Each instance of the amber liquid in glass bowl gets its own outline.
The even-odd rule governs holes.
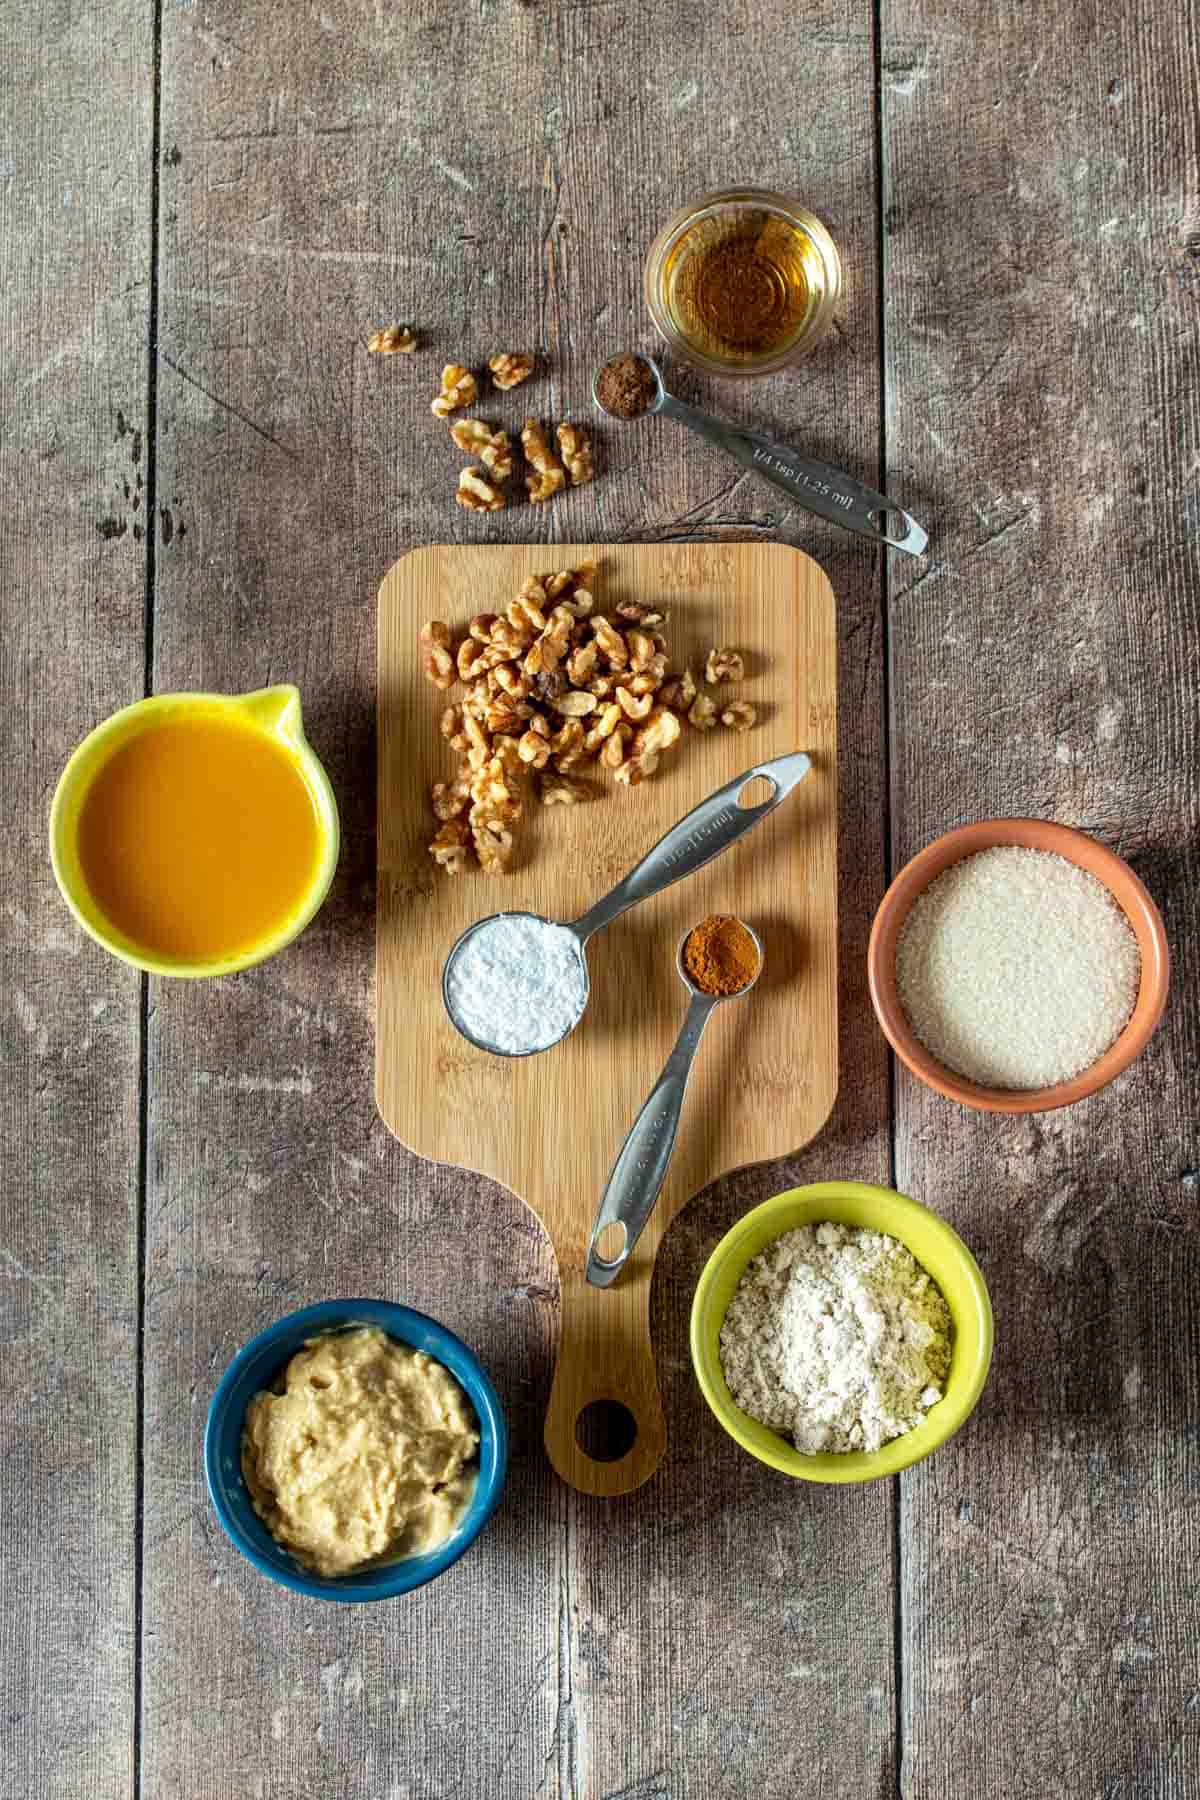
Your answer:
[[[833,241],[817,219],[783,197],[750,192],[710,196],[675,215],[656,239],[646,266],[646,294],[657,327],[674,349],[696,363],[719,372],[753,374],[781,366],[816,343],[828,327],[840,289],[840,262]]]

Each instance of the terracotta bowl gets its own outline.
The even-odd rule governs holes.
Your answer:
[[[1169,954],[1161,914],[1143,884],[1121,857],[1087,835],[1062,825],[1032,819],[1010,818],[983,821],[956,829],[935,840],[905,866],[886,892],[875,917],[868,946],[868,980],[872,1002],[882,1030],[901,1061],[932,1090],[964,1106],[997,1113],[1020,1114],[1052,1110],[1081,1100],[1107,1085],[1136,1059],[1157,1027],[1165,1006],[1169,981]],[[1055,853],[1097,877],[1106,886],[1125,915],[1137,939],[1141,956],[1141,983],[1133,1011],[1119,1037],[1097,1061],[1073,1080],[1038,1089],[1018,1090],[983,1087],[946,1068],[931,1055],[913,1034],[898,996],[895,973],[896,941],[910,909],[925,888],[948,867],[977,852],[999,846],[1020,846]]]

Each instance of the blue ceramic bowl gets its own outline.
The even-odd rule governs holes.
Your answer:
[[[499,1398],[481,1363],[460,1339],[428,1316],[404,1306],[374,1299],[321,1302],[288,1315],[258,1334],[236,1356],[221,1379],[210,1406],[205,1438],[205,1468],[209,1493],[221,1525],[234,1545],[261,1573],[299,1594],[337,1602],[380,1600],[407,1593],[433,1580],[465,1553],[482,1530],[499,1501],[507,1471],[508,1433]],[[439,1361],[458,1379],[472,1403],[480,1426],[479,1473],[473,1498],[456,1532],[434,1551],[335,1578],[322,1577],[301,1566],[292,1555],[275,1542],[255,1512],[241,1474],[241,1436],[246,1409],[253,1396],[269,1386],[294,1354],[316,1334],[357,1325],[378,1326],[394,1339]]]

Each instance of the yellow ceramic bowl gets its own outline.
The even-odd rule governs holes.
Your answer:
[[[891,1475],[925,1458],[955,1433],[973,1411],[987,1377],[992,1353],[993,1321],[988,1292],[977,1263],[958,1235],[930,1209],[892,1190],[852,1181],[834,1181],[797,1188],[777,1195],[751,1211],[721,1239],[704,1268],[693,1301],[690,1332],[691,1354],[700,1387],[713,1413],[732,1438],[761,1461],[795,1478],[824,1483],[860,1482]],[[914,1430],[873,1452],[801,1454],[791,1443],[735,1406],[722,1373],[718,1339],[728,1304],[749,1262],[773,1240],[794,1228],[826,1221],[887,1233],[903,1243],[940,1288],[953,1321],[952,1361],[945,1396]]]
[[[94,729],[75,750],[58,781],[50,813],[50,853],[57,885],[76,921],[102,947],[127,964],[150,973],[189,978],[220,976],[254,965],[289,945],[312,919],[326,897],[336,869],[340,845],[339,815],[329,778],[304,735],[299,690],[293,685],[285,684],[238,696],[209,693],[180,693],[155,696],[122,709]],[[150,725],[191,714],[209,713],[234,709],[242,721],[274,737],[288,752],[305,781],[317,811],[321,852],[314,878],[299,902],[269,935],[234,955],[218,961],[195,963],[154,956],[117,930],[96,904],[83,874],[78,851],[78,829],[83,803],[92,782],[110,757],[124,744]]]

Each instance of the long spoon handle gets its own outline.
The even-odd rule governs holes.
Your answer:
[[[629,1132],[615,1162],[604,1191],[589,1246],[586,1268],[587,1282],[600,1287],[610,1287],[622,1270],[657,1202],[672,1155],[692,1066],[705,1028],[718,999],[705,994],[693,995],[684,1024],[659,1078]],[[607,1226],[623,1226],[625,1239],[612,1259],[601,1255],[596,1244]]]
[[[731,846],[778,807],[810,770],[810,759],[804,752],[796,752],[753,766],[707,798],[674,826],[624,879],[571,926],[581,944],[631,907],[657,894],[675,882],[697,871]],[[741,807],[737,798],[748,782],[760,776],[766,778],[775,790],[766,801]]]
[[[743,466],[765,477],[804,509],[882,544],[914,556],[926,551],[928,535],[906,511],[846,473],[752,432],[744,431],[682,401],[663,389],[655,411],[679,422],[730,455]]]

